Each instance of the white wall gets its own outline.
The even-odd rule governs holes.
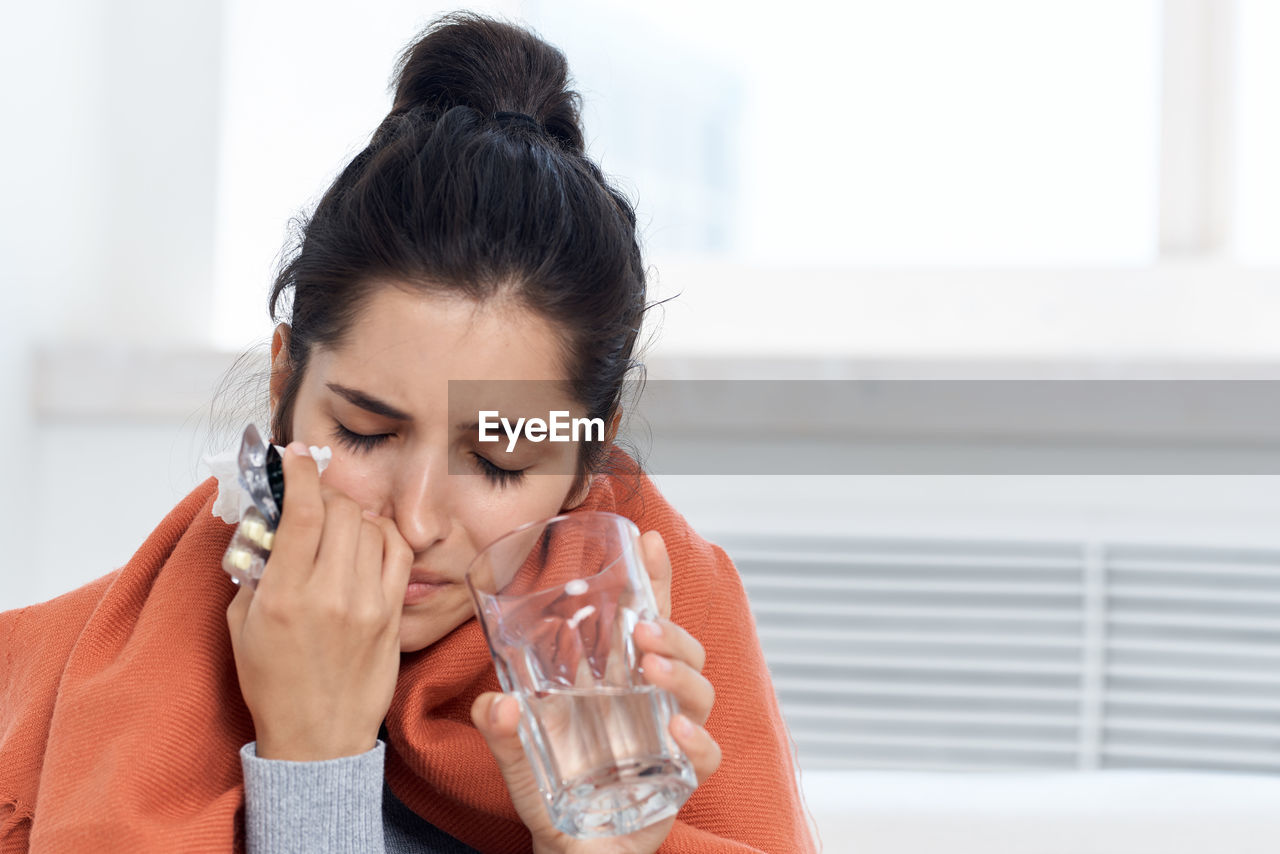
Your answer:
[[[0,279],[7,309],[0,313],[0,399],[5,400],[0,441],[8,456],[6,486],[0,493],[0,538],[10,545],[5,567],[7,604],[24,601],[53,586],[31,582],[60,561],[52,556],[69,538],[59,528],[51,539],[36,541],[31,532],[67,515],[38,501],[41,494],[75,492],[93,478],[92,470],[68,465],[59,482],[48,481],[44,458],[34,449],[50,439],[31,412],[33,350],[41,345],[72,340],[104,342],[106,347],[135,346],[161,347],[205,338],[211,301],[212,235],[216,149],[216,115],[208,108],[217,98],[222,21],[220,0],[169,3],[162,0],[53,0],[8,7],[0,52],[0,114],[5,117],[0,149],[5,185],[0,195]],[[90,432],[59,451],[70,461],[84,458],[97,433]]]

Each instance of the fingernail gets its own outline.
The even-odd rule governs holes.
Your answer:
[[[285,449],[296,455],[305,457],[311,455],[305,443],[295,440],[288,445]]]
[[[376,520],[380,518],[379,515],[368,510],[363,510],[363,516],[367,519],[372,520]]]
[[[694,734],[694,727],[691,721],[682,714],[675,717],[673,723],[678,735],[684,738],[691,738]]]
[[[491,704],[489,712],[489,720],[491,724],[495,725],[499,722],[500,712],[500,707],[503,701],[503,695],[497,694]]]
[[[672,664],[670,660],[665,657],[657,655],[653,655],[653,658],[656,659],[656,668],[661,672],[666,673],[670,673],[672,669]]]
[[[643,626],[648,633],[654,638],[660,638],[662,635],[662,628],[660,624],[655,621],[642,621],[639,625]]]

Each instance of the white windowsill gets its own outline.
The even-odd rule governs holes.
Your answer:
[[[664,257],[651,268],[651,302],[679,295],[651,313],[642,342],[654,342],[643,355],[650,379],[821,379],[825,380],[952,379],[1280,379],[1280,269],[1246,269],[1220,263],[1187,261],[1134,269],[840,270],[780,268]],[[146,350],[103,344],[64,344],[39,349],[32,363],[33,406],[39,417],[183,417],[208,408],[216,385],[239,353],[209,347],[172,345]],[[265,348],[256,357],[265,373]]]
[[[1271,851],[1280,832],[1280,781],[1274,777],[1180,772],[1110,771],[1075,773],[1039,773],[943,774],[890,771],[807,772],[803,779],[808,805],[820,829],[826,851],[892,851],[896,854],[922,854],[943,851],[965,854],[1063,854],[1067,852],[1125,852],[1129,854],[1202,854],[1207,851],[1259,854]]]
[[[864,363],[899,362],[927,367],[974,364],[997,369],[1044,366],[1075,372],[1149,366],[1158,370],[1280,362],[1280,340],[1274,319],[1280,316],[1280,268],[1249,269],[1218,261],[1185,260],[1132,268],[842,269],[771,267],[697,259],[664,258],[653,264],[652,288],[656,299],[677,296],[653,315],[663,352],[703,356],[750,355],[761,359],[791,358],[826,352]]]

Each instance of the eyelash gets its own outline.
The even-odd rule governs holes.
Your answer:
[[[390,438],[393,434],[381,434],[369,435],[357,433],[337,423],[334,435],[335,439],[348,448],[359,453],[366,453]],[[524,470],[508,470],[497,466],[480,454],[471,453],[487,479],[501,487],[520,481],[524,476]]]
[[[335,424],[334,437],[342,444],[350,449],[360,453],[368,452],[389,438],[392,434],[378,434],[372,435],[360,434],[350,430],[341,424]]]
[[[524,476],[524,470],[508,470],[497,466],[481,455],[472,453],[485,476],[491,481],[501,487],[520,481]]]

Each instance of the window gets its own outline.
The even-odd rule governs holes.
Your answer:
[[[1239,0],[1237,27],[1238,39],[1236,95],[1238,121],[1236,137],[1235,208],[1236,236],[1235,250],[1241,264],[1280,266],[1280,161],[1274,152],[1280,151],[1280,72],[1280,57],[1274,47],[1280,40],[1280,6],[1270,0]]]
[[[588,128],[607,170],[635,180],[653,252],[689,251],[730,255],[752,262],[806,266],[904,265],[1131,264],[1152,261],[1156,243],[1160,7],[1156,2],[1032,4],[1003,0],[826,3],[798,0],[782,14],[757,14],[731,4],[703,4],[691,15],[688,3],[604,4],[539,3],[533,19],[550,39],[563,46],[598,107]],[[696,228],[710,215],[722,224]]]
[[[862,0],[840,4],[798,0],[768,15],[731,2],[508,0],[477,7],[529,23],[565,50],[585,99],[590,151],[636,202],[658,297],[683,294],[664,310],[659,346],[672,353],[991,357],[1275,358],[1280,342],[1255,322],[1280,310],[1280,293],[1246,268],[1280,262],[1280,168],[1268,153],[1280,147],[1274,50],[1278,12],[1267,0],[1086,0],[1029,4],[1011,0]],[[271,331],[258,311],[285,237],[285,220],[307,208],[385,114],[391,61],[420,25],[447,7],[390,0],[357,21],[295,0],[228,0],[218,224],[216,341],[237,350]]]

